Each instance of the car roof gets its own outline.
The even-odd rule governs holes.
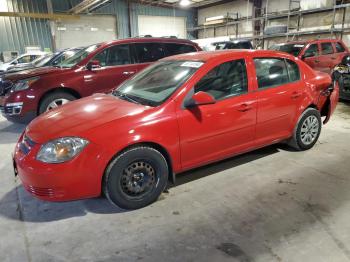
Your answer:
[[[275,44],[277,45],[294,44],[305,44],[321,42],[338,42],[341,40],[335,39],[315,39],[311,40],[297,41],[293,41],[281,43]]]
[[[288,57],[294,60],[294,56],[287,54],[283,52],[268,50],[263,50],[241,49],[226,49],[226,50],[204,51],[188,53],[172,56],[161,59],[161,61],[172,60],[178,60],[199,61],[206,62],[210,60],[220,59],[221,58],[225,58],[228,56],[235,57],[233,56],[242,57],[248,55],[265,55],[268,57],[272,55],[282,57]]]
[[[104,46],[106,45],[110,45],[118,43],[132,43],[141,42],[139,43],[146,42],[162,42],[167,43],[165,42],[178,43],[184,43],[192,45],[196,45],[198,44],[194,42],[186,39],[173,38],[165,37],[137,37],[133,38],[128,38],[115,40],[99,43]]]

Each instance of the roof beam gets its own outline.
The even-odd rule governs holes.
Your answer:
[[[77,14],[81,13],[86,10],[102,1],[100,0],[83,0],[83,1],[76,5],[67,12]]]
[[[67,14],[62,14],[54,13],[50,14],[46,13],[29,13],[11,12],[0,12],[0,17],[23,17],[41,19],[48,19],[52,20],[67,19],[78,19],[80,18],[79,15]]]

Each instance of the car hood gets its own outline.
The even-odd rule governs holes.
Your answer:
[[[14,81],[27,78],[38,76],[46,74],[52,74],[61,72],[65,70],[70,70],[66,68],[65,69],[53,67],[42,67],[40,68],[28,69],[13,73],[9,72],[10,73],[6,73],[5,79],[8,80]]]
[[[119,120],[123,118],[130,118],[143,113],[145,111],[151,107],[149,107],[125,101],[111,95],[99,94],[95,94],[95,95],[72,102],[43,114],[32,121],[26,128],[26,133],[31,139],[37,143],[43,143],[56,138],[68,136],[84,136],[90,130],[112,121]]]

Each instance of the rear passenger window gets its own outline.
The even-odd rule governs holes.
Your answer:
[[[318,56],[318,46],[317,44],[314,44],[310,45],[306,51],[305,50],[304,57],[311,57]]]
[[[333,47],[331,43],[321,43],[321,48],[323,56],[324,55],[328,54],[332,54],[334,51],[333,52]]]
[[[167,55],[169,56],[186,53],[192,52],[196,52],[197,51],[193,46],[185,44],[169,43],[165,43],[164,45]]]
[[[138,58],[138,62],[141,63],[153,62],[165,57],[164,49],[163,48],[161,44],[157,43],[136,43],[134,44],[135,48],[136,56]]]
[[[345,52],[345,49],[341,43],[337,42],[335,44],[336,52],[338,53]]]
[[[254,61],[256,71],[258,86],[259,89],[279,86],[289,82],[289,78],[288,73],[284,59],[272,58],[255,58]]]
[[[300,73],[298,65],[294,62],[290,60],[286,59],[286,63],[290,82],[294,82],[300,80]]]
[[[248,89],[247,80],[247,75],[245,62],[242,58],[241,60],[236,60],[223,63],[217,66],[211,70],[196,84],[194,88],[194,92],[196,93],[200,91],[206,92],[210,94],[217,100],[221,100],[225,98],[242,94],[247,93]]]

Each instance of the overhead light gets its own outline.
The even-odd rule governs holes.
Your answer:
[[[180,0],[179,4],[182,6],[188,6],[192,3],[188,0]]]

